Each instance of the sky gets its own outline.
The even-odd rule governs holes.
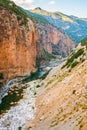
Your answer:
[[[73,15],[75,16],[87,18],[87,0],[11,0],[13,1],[18,5],[24,8],[30,10],[28,9],[33,9],[37,7],[41,7],[42,9],[47,10],[53,12],[58,11],[68,15]]]

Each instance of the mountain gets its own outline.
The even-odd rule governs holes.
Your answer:
[[[7,81],[18,76],[26,76],[30,74],[31,72],[35,72],[37,69],[43,65],[47,64],[52,58],[55,58],[55,54],[60,56],[63,57],[64,57],[70,54],[71,49],[76,46],[75,45],[74,42],[62,31],[55,27],[51,24],[42,16],[25,10],[15,5],[12,1],[8,0],[0,0],[0,74],[3,75],[3,80]]]
[[[27,128],[31,128],[34,130],[43,130],[41,129],[50,130],[86,130],[87,128],[87,115],[86,117],[87,109],[87,50],[86,46],[81,46],[81,44],[79,44],[75,51],[67,60],[63,65],[57,67],[52,70],[45,79],[40,82],[39,85],[40,86],[39,91],[37,91],[36,105],[37,111],[35,117],[32,121],[27,123]]]
[[[66,34],[70,37],[76,42],[78,43],[80,41],[86,37],[87,37],[87,18],[79,18],[75,16],[69,16],[60,12],[49,12],[45,10],[40,9],[42,8],[38,9],[40,8],[36,8],[33,10],[30,11],[41,15],[45,18],[52,24],[55,26],[60,28],[64,30]]]

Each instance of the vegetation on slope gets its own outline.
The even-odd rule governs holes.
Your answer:
[[[87,46],[87,38],[86,38],[82,40],[81,43],[82,46]]]
[[[86,61],[87,55],[87,38],[84,39],[80,42],[82,47],[78,50],[77,50],[68,58],[66,63],[62,66],[62,70],[64,67],[68,67],[66,68],[71,67],[72,68],[79,64],[79,63],[84,61],[85,59]]]
[[[13,2],[9,0],[0,0],[0,6],[5,8],[12,12],[13,14],[14,12],[17,16],[18,20],[22,20],[22,25],[26,25],[28,21],[28,17],[29,18],[34,21],[38,23],[48,24],[49,22],[42,16],[38,14],[33,13],[29,11],[23,9],[19,7]]]
[[[80,49],[76,52],[68,59],[67,64],[68,64],[74,61],[74,59],[78,58],[79,56],[83,54],[84,50],[82,47],[81,49]]]
[[[18,20],[22,20],[22,24],[25,25],[26,25],[28,20],[27,19],[28,16],[27,15],[24,11],[20,10],[22,9],[16,5],[15,4],[15,3],[9,0],[0,0],[0,6],[5,8],[9,10],[10,11],[12,12],[10,13],[15,13],[17,16]]]
[[[84,54],[84,48],[82,48],[78,50],[71,55],[67,60],[66,64],[62,66],[62,68],[67,67],[68,68],[69,67],[74,68],[76,65],[80,63],[80,61],[82,61],[84,60],[82,59],[84,58],[80,57],[81,56],[85,55]],[[78,62],[78,59],[79,57],[81,58],[79,59],[81,60]]]

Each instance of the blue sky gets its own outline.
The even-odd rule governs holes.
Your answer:
[[[41,8],[52,12],[59,11],[66,14],[71,15],[80,16],[78,17],[83,17],[87,18],[87,0],[13,0],[16,4],[23,7],[24,8],[29,9],[37,7],[41,7]]]

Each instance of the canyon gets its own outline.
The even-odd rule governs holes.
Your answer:
[[[69,16],[64,14],[60,12],[49,12],[38,7],[33,10],[27,10],[20,7],[16,5],[13,1],[9,0],[0,0],[0,130],[87,130],[87,38],[83,38],[87,36],[87,18],[80,18],[73,16]]]
[[[57,55],[61,55],[61,57],[69,55],[72,48],[76,47],[75,46],[74,42],[63,32],[52,25],[45,20],[41,19],[43,21],[40,23],[35,20],[37,19],[32,19],[29,14],[25,13],[23,10],[18,7],[12,2],[10,1],[6,3],[3,1],[1,1],[0,4],[0,31],[0,57],[0,73],[3,75],[5,83],[9,80],[18,76],[26,76],[30,74],[31,72],[35,72],[40,66],[47,63],[50,59],[54,57],[55,53]]]

